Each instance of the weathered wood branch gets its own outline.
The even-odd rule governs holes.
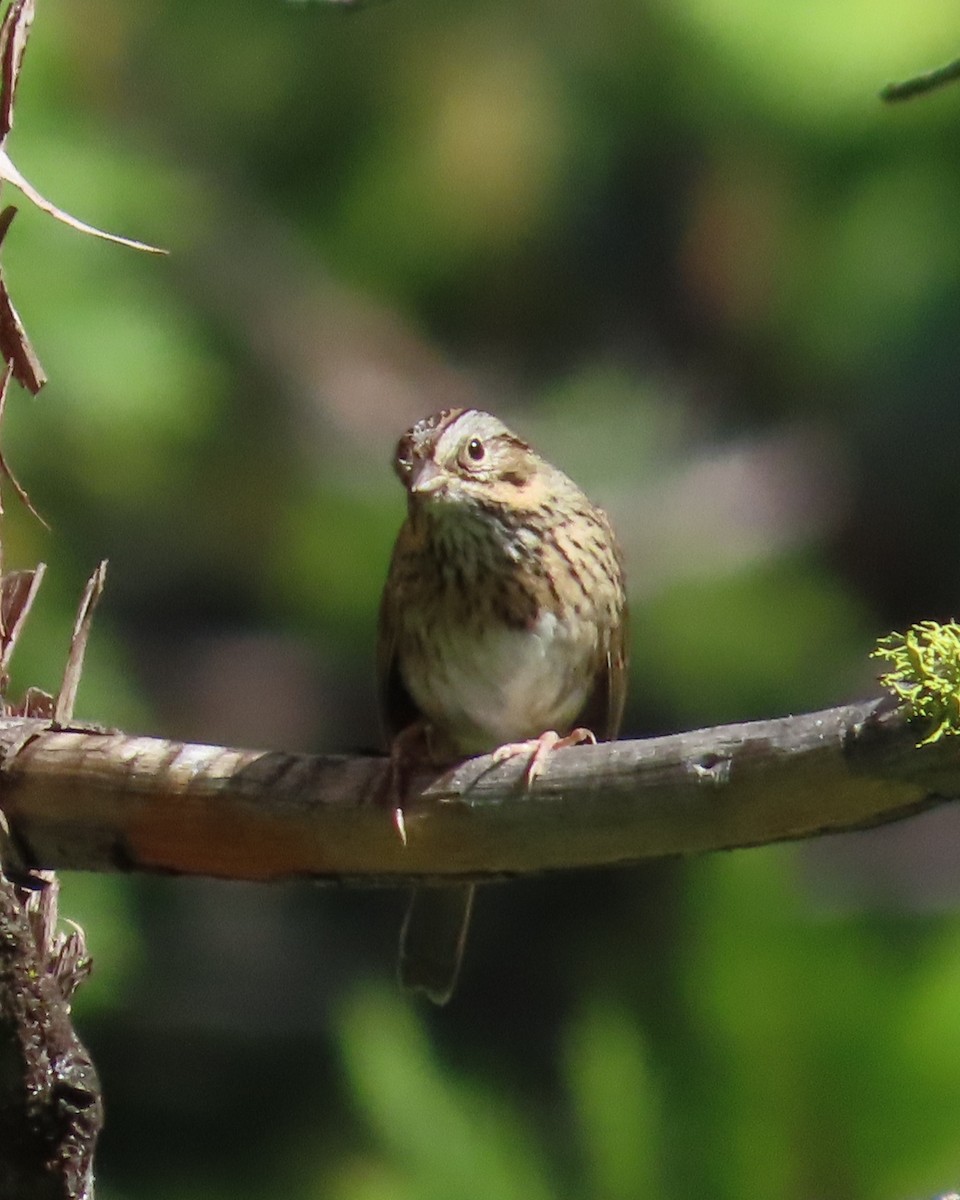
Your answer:
[[[154,871],[262,881],[310,877],[321,881],[387,884],[427,878],[485,878],[612,864],[802,838],[897,820],[960,796],[960,745],[951,738],[918,748],[917,733],[889,700],[876,700],[818,712],[648,739],[557,751],[528,793],[522,789],[522,760],[495,765],[489,756],[412,778],[404,806],[408,844],[400,842],[389,816],[387,762],[377,757],[313,756],[213,747],[80,729],[57,731],[41,720],[0,720],[0,803],[25,864],[47,868]]]
[[[103,1115],[97,1076],[89,1055],[72,1030],[69,998],[90,967],[79,930],[61,934],[57,927],[57,883],[52,877],[34,881],[39,890],[28,893],[0,874],[0,1196],[18,1200],[91,1200],[93,1154]]]

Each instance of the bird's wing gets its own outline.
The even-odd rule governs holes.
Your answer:
[[[377,646],[377,696],[381,722],[386,738],[391,740],[403,730],[421,718],[422,714],[404,684],[399,668],[397,649],[397,589],[392,585],[393,569],[392,565],[382,596],[379,612]]]
[[[620,620],[611,631],[605,654],[592,691],[576,723],[587,727],[602,740],[613,740],[618,736],[626,697],[628,676],[629,622],[625,605]]]

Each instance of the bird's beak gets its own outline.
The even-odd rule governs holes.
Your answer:
[[[431,459],[425,459],[414,468],[409,483],[409,490],[412,495],[425,496],[436,492],[442,487],[445,481],[445,472]]]

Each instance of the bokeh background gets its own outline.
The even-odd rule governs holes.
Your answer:
[[[27,56],[10,150],[27,178],[81,218],[171,248],[165,261],[85,239],[24,206],[3,249],[9,287],[51,378],[40,398],[12,398],[3,445],[53,533],[7,503],[5,562],[50,567],[16,664],[16,684],[55,688],[81,583],[101,556],[111,562],[78,707],[83,717],[164,736],[294,750],[353,750],[377,745],[372,656],[377,599],[403,500],[387,464],[397,435],[416,417],[453,402],[493,407],[610,510],[627,550],[634,621],[629,736],[828,706],[875,691],[869,648],[889,628],[960,611],[960,87],[893,109],[877,101],[878,87],[959,53],[960,7],[932,0],[392,0],[365,8],[274,0],[42,0]],[[838,1200],[927,1197],[960,1184],[960,826],[943,812],[868,835],[484,889],[458,995],[443,1013],[407,1001],[392,983],[399,893],[67,875],[61,908],[85,926],[98,970],[77,1000],[77,1020],[102,1073],[108,1106],[97,1193],[106,1200],[473,1200],[767,1198]]]

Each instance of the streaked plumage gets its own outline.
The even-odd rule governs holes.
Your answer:
[[[626,607],[622,560],[609,520],[564,473],[544,461],[494,416],[475,410],[451,409],[423,419],[399,439],[394,466],[408,493],[408,514],[396,542],[381,602],[378,653],[380,703],[386,729],[391,738],[418,721],[429,727],[431,749],[438,758],[474,755],[554,730],[563,735],[581,724],[603,739],[617,736],[626,688]],[[411,907],[401,944],[401,979],[444,1003],[453,988],[469,907],[469,888],[424,889]],[[438,912],[438,945],[431,945],[430,908]],[[458,902],[463,928],[452,938]]]

